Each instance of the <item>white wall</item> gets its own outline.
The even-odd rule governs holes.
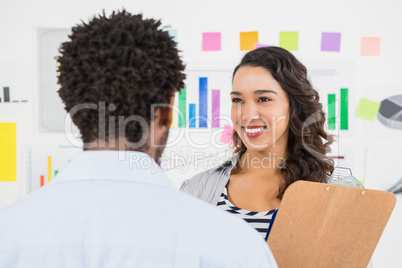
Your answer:
[[[0,70],[6,70],[12,66],[20,70],[22,79],[29,81],[28,86],[30,101],[22,110],[0,107],[0,122],[17,122],[18,134],[18,182],[0,182],[0,207],[4,207],[23,195],[23,187],[26,170],[25,166],[24,147],[34,141],[48,140],[49,136],[39,135],[36,130],[36,101],[38,86],[36,32],[36,28],[69,28],[83,19],[84,21],[105,9],[108,14],[112,10],[124,7],[132,13],[142,12],[147,17],[161,18],[164,25],[168,25],[178,30],[179,47],[183,52],[183,58],[187,63],[198,62],[209,65],[213,68],[215,62],[238,62],[244,52],[239,51],[239,31],[259,31],[260,43],[279,45],[279,31],[299,31],[299,50],[293,53],[302,61],[319,60],[327,61],[346,60],[353,61],[355,65],[355,103],[363,96],[378,102],[391,95],[402,94],[401,66],[402,54],[402,17],[400,13],[402,2],[398,0],[387,0],[379,1],[369,0],[341,1],[297,0],[278,1],[272,0],[236,1],[221,0],[191,1],[178,0],[164,1],[117,1],[94,0],[90,1],[56,1],[0,0]],[[402,170],[389,165],[390,159],[396,163],[402,163],[402,131],[390,130],[377,121],[373,122],[355,119],[356,130],[353,136],[340,139],[341,145],[350,147],[353,153],[353,167],[355,175],[373,188],[385,190],[402,176]],[[398,202],[388,227],[373,257],[374,267],[401,267],[402,257],[399,253],[402,231],[399,227],[402,220],[402,208]],[[360,40],[361,36],[381,36],[381,57],[360,57]],[[206,53],[201,51],[201,32],[222,32],[222,51]],[[320,52],[321,32],[342,32],[341,52]],[[354,111],[349,112],[354,117]]]

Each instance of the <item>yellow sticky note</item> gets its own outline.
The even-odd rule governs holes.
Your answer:
[[[60,62],[57,62],[56,67],[57,76],[60,76],[60,70],[59,72]]]
[[[0,123],[0,181],[16,181],[17,177],[17,154],[16,131],[16,123]]]
[[[254,50],[255,48],[255,44],[259,42],[258,39],[258,31],[252,31],[250,32],[240,32],[240,49],[241,51],[248,50]]]
[[[280,32],[280,42],[279,46],[287,50],[292,51],[297,51],[298,49],[298,32]]]

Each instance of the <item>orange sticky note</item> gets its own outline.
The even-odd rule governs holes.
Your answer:
[[[258,43],[258,31],[253,31],[249,32],[240,32],[240,49],[241,51],[248,50],[254,50],[255,48],[255,44]]]
[[[380,56],[380,48],[381,38],[379,37],[361,37],[361,56]]]

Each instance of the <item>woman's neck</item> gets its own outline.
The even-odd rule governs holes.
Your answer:
[[[237,172],[233,173],[228,183],[228,198],[233,204],[244,209],[252,211],[267,211],[279,207],[280,201],[278,198],[280,188],[283,182],[280,166],[284,154],[273,150],[262,152],[248,150],[239,158],[241,169]]]
[[[264,177],[270,177],[274,175],[280,175],[284,162],[286,158],[286,151],[284,148],[276,147],[271,147],[263,151],[246,150],[246,152],[239,158],[241,169],[240,174],[246,174],[244,173],[253,174],[260,174]]]

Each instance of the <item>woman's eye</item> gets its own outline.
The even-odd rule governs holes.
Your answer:
[[[272,100],[266,97],[261,97],[260,99],[259,97],[259,102],[267,102]]]
[[[243,101],[241,99],[237,98],[233,98],[232,101],[234,103],[240,103]]]

